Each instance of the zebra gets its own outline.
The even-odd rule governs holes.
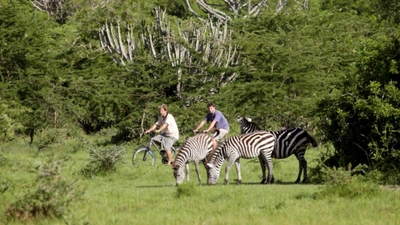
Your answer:
[[[299,162],[299,171],[298,176],[295,182],[296,183],[300,182],[301,176],[304,170],[304,174],[302,182],[305,183],[307,180],[307,162],[304,157],[307,148],[310,143],[313,147],[317,147],[318,145],[315,139],[304,130],[300,128],[291,128],[275,131],[268,131],[273,134],[276,140],[276,143],[272,154],[272,158],[281,159],[286,158],[294,154]],[[250,121],[246,118],[243,118],[239,116],[237,120],[240,123],[242,135],[243,134],[261,130],[256,124]],[[266,179],[261,182],[266,182]],[[262,167],[266,165],[261,164]],[[272,176],[272,183],[274,179]]]
[[[208,135],[204,134],[197,134],[197,135],[189,138],[185,141],[183,145],[180,149],[176,156],[172,166],[173,170],[173,174],[176,180],[176,186],[182,183],[185,177],[184,166],[186,170],[186,180],[189,181],[189,162],[193,161],[195,165],[195,169],[199,180],[199,184],[201,184],[201,180],[199,168],[199,161],[202,161],[205,166],[206,157],[212,150],[213,146],[212,139]]]
[[[251,118],[247,117],[243,117],[239,116],[237,118],[237,122],[240,124],[241,134],[245,134],[250,133],[255,131],[259,131],[262,130],[256,123],[252,122],[251,123]]]
[[[225,158],[228,162],[228,163],[225,169],[225,176],[224,185],[228,184],[229,171],[234,162],[235,163],[238,179],[237,184],[241,183],[242,179],[240,171],[240,158],[248,159],[257,157],[261,158],[260,163],[266,162],[268,169],[268,182],[269,184],[273,176],[272,177],[273,168],[271,156],[275,143],[275,137],[270,132],[264,131],[260,131],[247,134],[237,135],[229,137],[223,142],[211,153],[207,160],[206,169],[207,169],[208,185],[214,185],[219,177],[221,168]],[[267,181],[265,170],[265,164],[262,168],[263,177],[263,181]]]

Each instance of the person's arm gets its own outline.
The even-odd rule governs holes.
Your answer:
[[[165,129],[168,125],[167,123],[164,123],[159,129],[154,132],[158,133]]]
[[[144,133],[148,134],[149,133],[153,130],[156,129],[157,125],[157,123],[156,123],[152,125],[149,129],[144,132]]]
[[[193,132],[197,133],[200,128],[206,123],[206,120],[202,120],[199,124],[193,131]]]
[[[213,129],[217,121],[215,120],[213,121],[212,121],[209,127],[207,127],[209,128],[203,131],[203,132],[207,133],[208,132],[212,129]]]

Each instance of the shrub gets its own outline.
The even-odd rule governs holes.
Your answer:
[[[0,154],[0,166],[6,166],[9,162],[8,158],[7,158],[2,154]]]
[[[2,100],[0,97],[0,140],[3,141],[9,141],[15,138],[17,133],[22,130],[24,129],[24,127],[21,121],[21,116],[28,112],[32,111],[31,110],[25,107],[14,101],[10,100]]]
[[[9,180],[7,179],[3,179],[0,183],[0,195],[1,195],[7,191],[9,189],[10,185]]]
[[[38,133],[36,137],[36,141],[38,142],[38,150],[36,154],[37,156],[41,150],[48,147],[58,145],[62,143],[67,135],[67,129],[63,128],[48,128],[48,127],[43,129]]]
[[[96,149],[90,146],[90,162],[81,170],[81,174],[87,177],[92,177],[98,175],[102,175],[116,171],[116,165],[119,163],[123,163],[122,155],[126,153],[125,148],[116,146],[111,147],[107,146],[105,147],[99,147]]]
[[[83,192],[79,191],[75,186],[75,181],[72,182],[62,179],[61,174],[61,165],[65,160],[65,158],[55,158],[51,158],[45,163],[39,166],[39,173],[38,178],[36,181],[36,190],[25,194],[19,199],[9,205],[6,209],[5,214],[8,219],[27,220],[33,218],[50,217],[55,217],[59,218],[64,215],[69,204],[80,197]]]
[[[365,177],[361,175],[352,175],[358,173],[363,169],[357,166],[355,170],[344,170],[343,168],[335,169],[326,169],[325,174],[327,179],[325,184],[320,192],[316,193],[316,198],[322,198],[326,197],[335,196],[347,198],[352,198],[362,196],[372,195],[378,193],[380,189],[379,185],[370,181],[370,180]],[[349,169],[351,166],[349,164]]]

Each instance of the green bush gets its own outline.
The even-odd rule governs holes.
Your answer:
[[[2,179],[2,181],[0,183],[0,195],[1,195],[7,191],[9,189],[10,185],[9,180],[7,179]]]
[[[4,166],[8,164],[9,163],[9,159],[8,159],[2,154],[0,154],[0,166]]]
[[[90,162],[81,170],[81,174],[87,177],[92,177],[98,175],[102,175],[116,171],[116,165],[119,163],[123,163],[122,157],[126,152],[125,148],[117,146],[107,146],[105,147],[100,147],[96,148],[90,147],[89,153],[90,155]]]
[[[28,220],[34,218],[50,218],[54,217],[59,218],[63,216],[71,202],[72,202],[78,199],[84,193],[74,186],[76,181],[71,182],[63,179],[61,176],[61,165],[67,159],[54,157],[49,159],[47,162],[39,166],[39,173],[38,178],[36,181],[36,190],[25,194],[7,207],[5,213],[6,217],[10,220],[12,219],[17,220]]]
[[[400,144],[399,139],[400,119],[400,84],[399,76],[400,66],[399,62],[400,58],[400,32],[378,33],[369,39],[362,42],[362,47],[354,51],[357,57],[354,63],[354,73],[343,76],[341,81],[336,84],[336,90],[332,89],[332,93],[321,100],[318,109],[320,118],[324,118],[321,122],[319,128],[326,134],[326,138],[335,146],[335,153],[339,166],[345,167],[349,162],[353,165],[366,164],[373,170],[377,169],[386,175],[382,177],[384,182],[393,182],[400,179],[392,176],[400,171]]]
[[[38,144],[38,149],[37,153],[38,155],[40,151],[45,148],[48,148],[60,145],[63,141],[64,142],[67,136],[68,130],[65,128],[51,128],[47,127],[43,129],[36,135],[36,141]]]
[[[352,198],[363,196],[373,195],[380,192],[380,188],[378,184],[371,182],[366,176],[358,175],[353,175],[358,173],[364,169],[361,167],[356,167],[356,170],[344,170],[343,168],[335,169],[330,169],[326,168],[324,171],[324,175],[326,180],[325,184],[320,192],[316,193],[315,198],[335,197]],[[351,165],[348,167],[351,168]]]
[[[3,141],[9,141],[15,138],[17,133],[22,130],[24,129],[24,127],[21,122],[21,116],[25,113],[32,111],[16,102],[3,100],[0,97],[0,140]]]

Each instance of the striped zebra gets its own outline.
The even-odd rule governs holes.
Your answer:
[[[228,184],[229,171],[234,162],[235,163],[238,179],[237,183],[240,184],[242,180],[240,169],[240,158],[248,159],[258,157],[260,158],[260,164],[267,162],[268,172],[268,181],[271,181],[272,177],[273,169],[271,154],[273,150],[275,142],[275,138],[270,132],[264,131],[260,131],[247,134],[231,136],[219,145],[210,155],[207,160],[207,164],[206,164],[208,176],[208,185],[214,185],[219,177],[221,168],[225,158],[228,162],[228,163],[225,169],[225,176],[224,185]],[[265,170],[265,164],[262,170],[263,174],[263,180],[267,181]]]
[[[250,133],[256,131],[262,130],[258,125],[252,122],[251,123],[251,118],[238,116],[237,118],[237,122],[240,124],[241,134],[245,134]]]
[[[173,168],[173,174],[176,180],[176,186],[182,183],[185,177],[184,167],[186,171],[186,180],[189,181],[189,162],[194,162],[196,171],[200,185],[201,183],[201,178],[199,168],[199,163],[201,160],[205,166],[206,156],[212,151],[213,145],[212,139],[208,135],[204,134],[198,134],[198,135],[188,138],[180,149],[175,158],[172,166]]]
[[[272,158],[281,159],[286,158],[294,154],[299,162],[299,171],[298,176],[295,182],[297,183],[300,181],[302,173],[304,170],[303,183],[307,181],[307,162],[304,157],[307,148],[311,143],[314,148],[318,145],[315,139],[304,130],[300,128],[292,128],[276,131],[270,131],[274,136],[276,138],[276,142],[274,150],[272,154]],[[238,117],[238,122],[240,123],[241,129],[242,134],[256,131],[260,130],[258,126],[254,123],[250,121],[246,118]],[[265,167],[265,164],[261,167]],[[261,181],[265,182],[266,180]]]

